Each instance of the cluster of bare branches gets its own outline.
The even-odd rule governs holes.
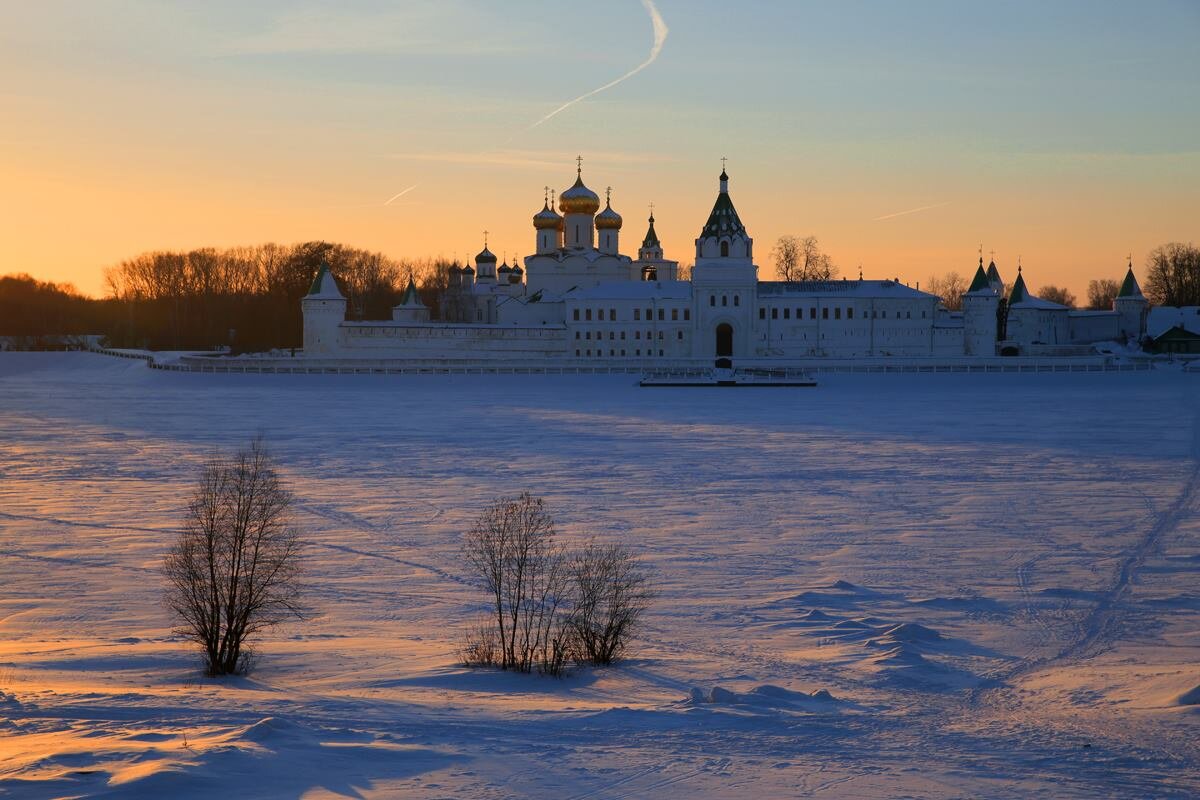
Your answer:
[[[1087,308],[1093,310],[1113,310],[1114,302],[1120,290],[1120,282],[1113,279],[1097,279],[1089,281],[1088,288],[1088,303]]]
[[[1200,305],[1200,248],[1190,243],[1176,243],[1165,244],[1152,250],[1146,260],[1145,294],[1153,305],[1174,306],[1189,306]]]
[[[186,512],[184,528],[163,563],[167,585],[165,603],[177,621],[176,632],[196,643],[203,652],[206,673],[215,676],[243,673],[249,668],[251,637],[290,618],[303,618],[299,563],[301,543],[290,518],[291,494],[284,487],[261,440],[230,456],[217,456],[205,466]]]
[[[771,253],[775,264],[777,274],[780,279],[787,282],[829,280],[837,276],[838,271],[830,256],[821,250],[817,237],[811,235],[802,237],[791,235],[784,235],[779,238]]]
[[[1053,285],[1045,285],[1039,290],[1038,295],[1041,299],[1071,308],[1074,308],[1076,304],[1076,296],[1066,288]]]
[[[468,630],[460,653],[464,664],[559,675],[570,661],[610,665],[625,653],[654,595],[648,574],[622,545],[592,543],[573,553],[558,541],[555,527],[542,499],[524,493],[516,497],[498,499],[483,512],[464,539],[464,559],[471,573],[489,593],[490,614]]]
[[[955,271],[951,271],[942,276],[931,276],[926,283],[926,291],[939,297],[944,307],[952,311],[959,311],[962,307],[962,296],[969,287],[964,277]]]

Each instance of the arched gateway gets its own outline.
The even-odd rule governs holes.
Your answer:
[[[727,323],[721,323],[716,328],[715,334],[716,338],[716,355],[719,357],[731,357],[733,354],[733,329],[731,325]]]

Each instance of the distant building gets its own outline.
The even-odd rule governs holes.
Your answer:
[[[994,261],[985,269],[982,257],[959,314],[946,311],[937,297],[892,280],[848,279],[800,282],[759,281],[751,237],[732,200],[727,172],[722,170],[714,206],[695,241],[695,261],[690,281],[679,280],[679,262],[666,259],[651,216],[636,259],[619,252],[623,218],[613,209],[610,191],[601,210],[600,197],[583,183],[581,167],[573,185],[559,196],[555,211],[548,196],[532,220],[535,233],[534,253],[513,264],[500,264],[486,245],[470,266],[452,267],[438,322],[431,322],[411,280],[390,321],[345,322],[345,303],[328,268],[322,267],[303,302],[306,356],[478,360],[566,361],[649,366],[657,361],[718,358],[781,360],[818,356],[834,357],[1028,354],[1051,355],[1087,352],[1089,343],[1105,341],[1139,341],[1145,333],[1147,305],[1130,267],[1112,311],[1077,311],[1037,298],[1027,289],[1021,269],[1008,294]]]

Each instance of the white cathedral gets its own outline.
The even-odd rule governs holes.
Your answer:
[[[1138,342],[1144,334],[1148,306],[1130,266],[1112,311],[1076,311],[1031,295],[1020,272],[1007,293],[994,262],[984,269],[982,256],[959,313],[948,311],[936,296],[892,280],[759,281],[751,238],[730,197],[728,175],[722,170],[715,204],[696,241],[691,281],[678,279],[678,262],[665,259],[652,214],[636,260],[620,252],[621,216],[583,183],[580,166],[575,183],[558,197],[558,212],[549,200],[533,217],[537,249],[519,265],[500,265],[487,247],[475,257],[475,266],[453,267],[438,321],[432,321],[411,280],[390,321],[346,321],[346,301],[328,267],[321,267],[303,304],[305,357],[330,359],[389,359],[542,364],[604,363],[615,366],[651,366],[687,360],[783,361],[815,357],[1052,355],[1087,354],[1093,342]]]

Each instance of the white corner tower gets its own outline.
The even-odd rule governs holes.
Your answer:
[[[969,289],[962,295],[962,305],[964,329],[964,351],[966,355],[981,356],[995,356],[998,328],[998,313],[1000,296],[995,287],[995,282],[989,278],[989,274],[996,273],[994,261],[988,271],[984,270],[982,256],[978,268]]]
[[[345,320],[347,301],[340,291],[327,263],[322,263],[311,285],[308,293],[302,300],[303,332],[303,348],[306,356],[325,356],[337,353],[339,327]]]
[[[1141,290],[1132,270],[1132,262],[1130,258],[1126,275],[1117,296],[1114,300],[1114,310],[1118,313],[1120,333],[1127,341],[1139,342],[1145,334],[1148,308],[1148,302]]]

